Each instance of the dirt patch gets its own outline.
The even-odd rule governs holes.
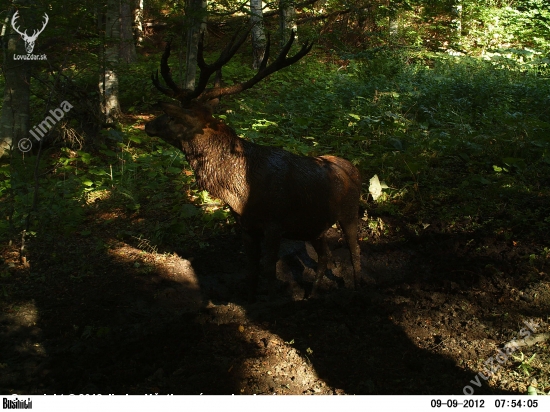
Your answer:
[[[0,393],[42,393],[305,394],[462,394],[465,386],[472,386],[476,394],[525,393],[528,384],[546,392],[550,391],[548,340],[543,337],[534,344],[518,347],[480,387],[470,383],[504,344],[518,337],[528,320],[539,335],[549,332],[550,277],[528,263],[529,248],[520,249],[507,241],[442,234],[434,231],[418,236],[374,242],[366,226],[362,228],[362,250],[365,284],[359,292],[347,289],[350,265],[348,252],[336,230],[329,233],[335,269],[324,279],[321,298],[305,300],[313,280],[316,257],[311,247],[301,242],[285,242],[277,268],[280,289],[274,302],[262,294],[255,305],[242,300],[245,260],[237,230],[208,239],[208,247],[186,251],[158,253],[137,240],[116,238],[116,230],[103,230],[95,222],[99,214],[89,217],[91,233],[78,233],[55,239],[34,239],[25,266],[13,245],[4,245],[0,283],[2,298],[0,317]],[[118,227],[140,223],[119,219]],[[260,284],[260,293],[267,293],[267,284]]]

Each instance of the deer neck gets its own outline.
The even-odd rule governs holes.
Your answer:
[[[238,214],[242,214],[249,191],[246,183],[247,169],[247,159],[245,152],[248,143],[238,137],[234,131],[221,122],[214,125],[208,125],[191,139],[182,143],[182,148],[195,174],[199,187],[206,190],[212,195],[224,201]]]

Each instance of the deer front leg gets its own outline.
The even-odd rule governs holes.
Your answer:
[[[261,270],[260,260],[261,258],[261,238],[258,234],[253,234],[243,230],[243,241],[245,253],[247,260],[247,272],[246,281],[248,289],[248,300],[252,302],[255,301],[257,290],[259,274]]]
[[[310,241],[318,256],[318,263],[316,273],[316,277],[313,283],[312,293],[311,291],[310,297],[318,297],[318,285],[321,280],[325,274],[328,267],[330,255],[330,251],[326,240],[325,233],[318,238]]]
[[[275,297],[276,291],[276,266],[279,256],[279,252],[282,235],[280,229],[274,227],[266,230],[265,233],[265,246],[264,269],[268,283],[268,291],[269,299],[271,300]]]

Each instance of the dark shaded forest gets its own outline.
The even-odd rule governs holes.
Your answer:
[[[416,394],[550,394],[550,275],[546,273],[550,249],[550,6],[544,0],[376,0],[326,1],[86,0],[11,0],[0,5],[2,60],[0,123],[0,393],[9,394]],[[354,262],[353,244],[333,218],[324,237],[331,252],[326,272],[322,242],[282,239],[278,255],[272,256],[272,232],[257,237],[250,224],[263,218],[242,219],[235,200],[250,196],[221,183],[205,186],[200,167],[206,157],[215,182],[245,175],[222,156],[191,153],[181,141],[183,133],[200,140],[226,127],[235,132],[231,153],[288,153],[307,157],[338,156],[360,171],[357,230],[360,259]],[[250,251],[264,254],[263,271],[272,260],[276,278],[260,275],[256,293],[250,295]],[[297,182],[302,176],[293,171],[275,207],[304,208]],[[267,189],[285,170],[271,165],[259,174]],[[309,207],[293,225],[299,229],[310,211],[314,222],[317,210]],[[271,217],[274,202],[262,201],[258,207]],[[350,178],[331,184],[334,191],[355,181]],[[170,110],[158,101],[183,107]],[[239,50],[226,47],[242,40]]]

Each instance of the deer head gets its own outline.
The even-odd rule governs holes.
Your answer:
[[[36,40],[38,36],[45,28],[49,20],[48,14],[44,13],[44,20],[42,28],[39,30],[35,30],[31,36],[27,35],[26,30],[22,33],[15,25],[16,21],[19,17],[19,13],[20,12],[16,11],[13,16],[11,22],[13,28],[17,33],[21,35],[25,43],[25,48],[28,54],[31,54],[34,48]]]

